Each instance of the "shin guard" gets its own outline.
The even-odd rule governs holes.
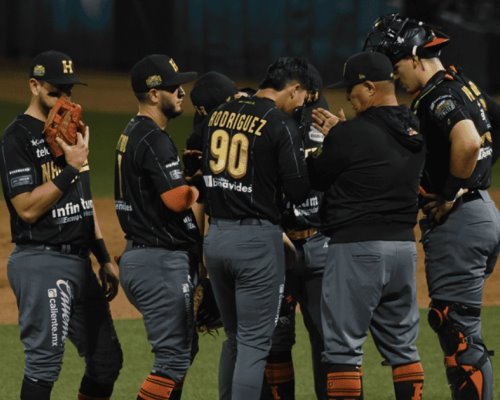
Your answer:
[[[480,309],[458,303],[448,303],[432,301],[428,317],[430,326],[438,335],[445,357],[446,374],[452,394],[453,400],[492,400],[493,376],[490,358],[492,353],[488,351],[480,336],[467,336],[461,323],[461,318],[476,318],[479,324]]]

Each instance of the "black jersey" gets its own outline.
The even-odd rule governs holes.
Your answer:
[[[420,122],[421,131],[424,135],[427,143],[427,153],[422,185],[427,192],[440,194],[449,174],[450,152],[450,144],[449,135],[455,124],[463,120],[471,120],[474,124],[481,137],[481,146],[476,166],[465,187],[471,189],[487,189],[491,183],[492,150],[491,124],[485,109],[484,99],[476,85],[463,76],[451,70],[437,72],[420,92],[418,97],[412,102],[412,109],[416,112]]]
[[[55,160],[50,152],[46,141],[42,133],[44,126],[43,122],[23,113],[17,117],[6,129],[0,143],[0,163],[3,191],[10,214],[12,241],[18,244],[48,244],[52,245],[67,244],[82,246],[87,246],[94,236],[93,207],[90,188],[89,169],[88,163],[84,166],[69,188],[47,213],[43,215],[33,224],[26,223],[18,216],[11,202],[12,198],[22,193],[31,192],[37,187],[55,178],[65,166],[64,161]]]
[[[172,249],[187,249],[199,239],[199,233],[191,210],[177,213],[167,208],[161,198],[161,194],[186,183],[183,177],[176,147],[168,133],[160,129],[152,119],[144,116],[136,116],[129,123],[117,142],[115,169],[115,208],[122,228],[126,238],[139,244]]]
[[[322,225],[322,231],[336,242],[356,242],[372,240],[414,240],[413,232],[418,210],[417,202],[419,182],[424,163],[425,151],[423,135],[418,133],[418,121],[408,108],[401,106],[382,106],[369,108],[352,120],[338,123],[325,138],[321,153],[308,158],[312,184],[314,188],[325,191],[320,210]]]
[[[295,203],[304,201],[309,190],[309,184],[302,142],[296,121],[278,108],[272,100],[254,96],[247,98],[243,98],[222,105],[209,115],[203,135],[203,174],[207,189],[206,200],[206,213],[212,217],[232,219],[253,218],[267,219],[274,223],[280,223],[280,211],[278,205],[281,201],[283,192]]]

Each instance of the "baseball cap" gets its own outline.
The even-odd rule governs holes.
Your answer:
[[[198,109],[203,109],[207,114],[218,106],[223,103],[236,94],[238,90],[233,81],[225,75],[215,71],[211,71],[202,75],[194,84],[190,92],[191,103]]]
[[[131,82],[134,93],[145,93],[152,89],[165,89],[176,85],[180,85],[194,80],[197,76],[197,72],[179,72],[179,68],[173,59],[167,55],[157,54],[153,54],[145,57],[139,61],[132,67],[131,74]]]
[[[73,60],[67,54],[53,50],[48,50],[39,54],[32,60],[30,68],[30,78],[34,78],[55,85],[62,85],[85,84],[82,82],[75,76]]]
[[[394,75],[393,72],[393,66],[389,58],[384,54],[377,52],[360,52],[348,58],[344,65],[343,80],[328,86],[329,88],[352,87],[357,84],[367,81],[371,81],[375,82],[379,81],[392,80]]]

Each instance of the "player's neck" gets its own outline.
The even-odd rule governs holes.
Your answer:
[[[431,59],[421,59],[420,80],[423,87],[436,73],[445,69],[442,63],[439,58],[433,58]]]
[[[270,100],[274,102],[276,102],[276,100],[279,94],[275,89],[269,88],[265,88],[263,89],[259,89],[255,94],[256,97],[269,99]]]
[[[47,118],[47,114],[38,103],[32,100],[29,105],[24,114],[28,115],[43,122],[45,122]]]
[[[145,116],[150,118],[163,130],[165,130],[167,126],[168,120],[168,119],[160,110],[155,107],[150,107],[146,105],[141,104],[140,103],[139,108],[137,115],[140,116]]]

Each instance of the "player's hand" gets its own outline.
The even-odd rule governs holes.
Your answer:
[[[439,224],[443,222],[445,218],[451,211],[457,199],[461,197],[465,193],[469,190],[467,189],[460,189],[453,201],[447,201],[441,198],[439,195],[431,193],[421,193],[422,197],[427,200],[427,204],[423,207],[424,211],[428,217],[431,222]]]
[[[119,280],[115,271],[113,264],[110,262],[101,265],[99,272],[99,277],[101,281],[101,287],[103,288],[106,300],[109,302],[113,300],[116,296],[118,292],[119,284]]]
[[[345,115],[343,109],[339,109],[338,116],[323,108],[319,107],[312,110],[312,126],[326,136],[329,133],[330,129],[337,125],[340,121],[345,121]]]
[[[55,139],[57,143],[61,148],[64,154],[67,163],[76,169],[80,170],[81,168],[86,162],[88,158],[89,148],[89,130],[88,125],[85,129],[85,133],[84,137],[80,132],[77,132],[77,143],[74,145],[69,145],[63,140],[59,137]]]

